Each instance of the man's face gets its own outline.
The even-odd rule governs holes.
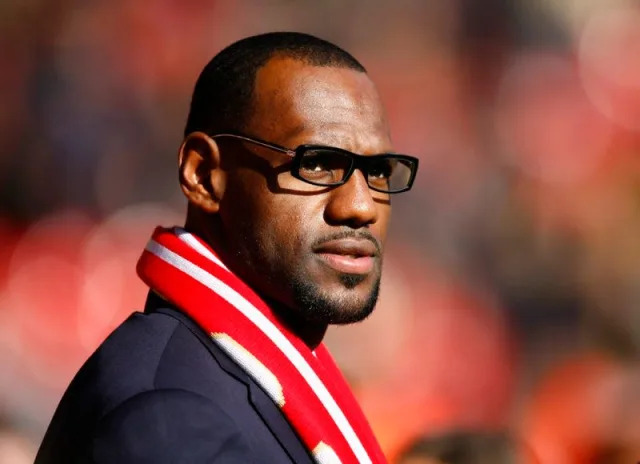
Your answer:
[[[361,320],[372,311],[377,297],[381,272],[382,251],[391,209],[388,195],[370,190],[361,171],[356,170],[347,183],[337,187],[313,186],[293,177],[289,171],[291,160],[287,155],[235,139],[218,139],[223,166],[227,171],[226,187],[219,210],[225,243],[225,258],[242,279],[264,297],[279,303],[296,318],[311,324],[347,323]],[[333,146],[366,155],[392,151],[387,122],[376,90],[366,74],[349,69],[308,65],[292,59],[275,57],[259,70],[256,77],[252,115],[244,130],[245,134],[290,148],[309,143]]]

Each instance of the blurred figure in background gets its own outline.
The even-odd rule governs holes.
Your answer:
[[[460,430],[420,438],[411,443],[399,456],[396,464],[540,464],[522,444],[516,442],[508,433],[495,432],[480,430]]]
[[[640,371],[637,366],[595,352],[570,359],[548,371],[538,386],[532,393],[522,419],[521,430],[543,463],[562,464],[612,464],[637,463],[640,458],[640,380]]]
[[[0,463],[7,464],[32,464],[36,455],[37,448],[35,443],[26,435],[20,430],[13,426],[9,421],[0,415]]]

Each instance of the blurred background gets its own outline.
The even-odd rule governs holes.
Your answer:
[[[633,463],[640,459],[640,25],[640,3],[622,0],[349,0],[137,1],[129,0],[0,0],[0,463],[30,462],[64,389],[84,360],[121,320],[144,305],[146,290],[135,274],[134,265],[154,226],[181,224],[185,205],[177,183],[176,158],[193,86],[201,68],[219,49],[244,36],[275,30],[297,30],[328,39],[353,53],[369,71],[385,101],[397,150],[420,156],[421,168],[412,192],[396,197],[380,305],[370,320],[356,326],[333,329],[326,339],[358,396],[390,460],[396,462],[411,443],[455,435],[503,437],[544,464]]]

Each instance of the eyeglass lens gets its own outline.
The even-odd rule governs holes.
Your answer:
[[[353,160],[348,154],[329,149],[315,148],[304,152],[299,165],[299,174],[303,179],[318,185],[333,185],[340,184],[351,169]],[[366,169],[368,186],[379,190],[392,192],[406,188],[410,181],[413,169],[413,163],[407,160],[390,157],[372,157],[367,163]]]

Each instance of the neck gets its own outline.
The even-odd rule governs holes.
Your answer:
[[[285,325],[312,350],[315,350],[322,341],[328,328],[327,324],[317,323],[311,323],[298,317],[295,311],[273,300],[269,299],[263,297],[278,319]]]

